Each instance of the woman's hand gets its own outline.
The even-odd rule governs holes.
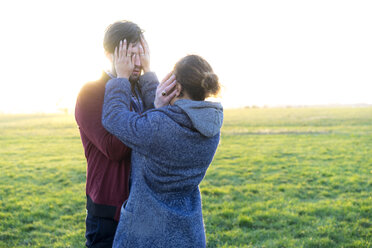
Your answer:
[[[133,71],[135,62],[135,55],[134,53],[132,57],[132,43],[129,44],[128,49],[127,47],[127,43],[126,38],[124,41],[120,41],[119,45],[120,46],[115,48],[114,57],[114,63],[116,71],[117,77],[118,78],[125,78],[129,79]]]
[[[145,39],[142,34],[139,46],[140,53],[140,57],[141,65],[143,69],[144,73],[149,72],[150,70],[150,53],[148,45]]]
[[[167,75],[158,86],[156,92],[154,104],[155,108],[159,108],[164,106],[169,105],[170,101],[177,95],[176,85],[176,81],[175,74],[174,76],[171,72],[167,74]]]

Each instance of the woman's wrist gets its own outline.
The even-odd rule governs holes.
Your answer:
[[[146,73],[151,71],[149,66],[147,67],[143,67],[143,72]]]

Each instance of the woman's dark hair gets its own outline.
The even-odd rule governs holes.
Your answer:
[[[141,40],[140,39],[143,32],[138,25],[132,22],[123,20],[124,21],[119,21],[112,24],[108,26],[105,32],[103,43],[103,44],[105,51],[109,52],[110,53],[114,53],[115,47],[117,47],[118,46],[120,41],[125,39],[127,40],[127,44],[132,43],[136,43]]]
[[[212,96],[216,96],[220,90],[220,85],[219,80],[216,74],[214,73],[212,68],[206,60],[201,57],[197,55],[188,55],[177,62],[174,68],[173,73],[175,74],[177,82],[181,84],[183,90],[190,96],[192,100],[201,101],[205,100],[205,98]]]

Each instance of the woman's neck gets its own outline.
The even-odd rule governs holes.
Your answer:
[[[175,97],[170,101],[170,105],[174,105],[174,103],[178,100],[185,99],[192,100],[189,96],[189,95],[184,93],[182,97],[181,96]]]

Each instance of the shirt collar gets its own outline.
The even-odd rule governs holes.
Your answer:
[[[107,71],[105,71],[108,76],[112,79],[116,78],[116,76],[114,76],[111,72]]]

